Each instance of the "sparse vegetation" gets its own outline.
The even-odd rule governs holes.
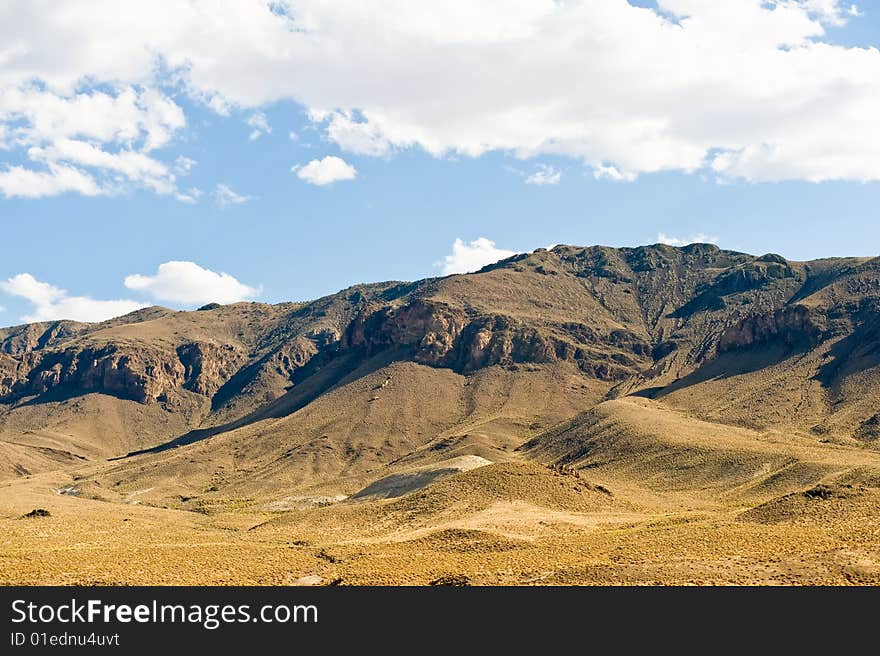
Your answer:
[[[880,584],[880,352],[876,349],[880,311],[880,265],[856,258],[797,263],[773,254],[756,257],[697,243],[683,248],[659,245],[627,249],[564,246],[516,256],[475,274],[409,283],[365,284],[307,304],[240,303],[177,313],[154,307],[101,324],[35,324],[0,330],[0,583],[550,585],[554,584],[759,583]]]

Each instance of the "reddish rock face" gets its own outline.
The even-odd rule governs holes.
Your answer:
[[[598,378],[611,380],[635,373],[639,360],[647,357],[651,347],[643,338],[623,330],[616,330],[601,336],[588,327],[574,322],[536,326],[506,315],[468,316],[465,312],[440,303],[432,303],[419,300],[405,306],[368,308],[350,324],[340,344],[341,349],[361,348],[371,353],[389,347],[409,347],[415,361],[436,366],[449,367],[466,373],[486,366],[522,363],[547,363],[559,360],[575,362],[584,370]],[[590,357],[589,350],[604,345],[623,351],[617,359],[595,359]]]
[[[184,383],[186,370],[178,359],[161,350],[140,348],[125,352],[112,345],[99,348],[67,349],[60,351],[41,353],[32,353],[22,361],[11,384],[5,386],[7,397],[23,397],[41,394],[60,388],[104,392],[143,403],[151,402]]]
[[[785,306],[773,313],[753,315],[742,320],[724,332],[719,341],[718,348],[719,352],[750,346],[762,345],[777,341],[787,346],[802,345],[813,345],[818,342],[826,328],[826,320],[824,315],[803,305]]]
[[[229,344],[220,345],[209,343],[191,343],[176,348],[177,357],[184,368],[182,387],[198,394],[210,397],[214,395],[227,380],[247,362],[247,355],[240,350]]]
[[[4,356],[0,358],[0,393],[4,397],[24,397],[42,394],[60,388],[102,392],[143,403],[153,402],[180,389],[186,389],[205,396],[211,396],[246,362],[246,356],[233,346],[204,343],[193,343],[178,347],[177,351],[143,347],[120,347],[109,345],[98,348],[70,348],[60,351],[28,354],[20,359]]]
[[[464,312],[439,304],[417,300],[401,307],[385,306],[368,306],[351,322],[342,338],[340,345],[341,349],[354,348],[363,348],[371,352],[394,346],[414,347],[420,361],[440,365],[451,351],[467,322]]]

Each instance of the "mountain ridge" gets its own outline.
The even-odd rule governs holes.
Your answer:
[[[727,352],[779,343],[789,349],[808,348],[848,330],[865,329],[877,312],[880,259],[837,258],[795,263],[773,254],[753,256],[704,243],[680,247],[658,245],[627,248],[558,246],[510,257],[471,274],[426,279],[410,283],[396,281],[353,286],[310,303],[241,303],[184,313],[155,306],[94,325],[63,321],[23,325],[0,331],[0,408],[82,393],[100,393],[144,404],[160,404],[165,412],[187,411],[199,418],[194,428],[234,421],[281,397],[334,359],[351,352],[360,360],[389,349],[399,349],[401,358],[466,374],[492,365],[572,363],[590,377],[631,393],[651,382],[664,384]]]

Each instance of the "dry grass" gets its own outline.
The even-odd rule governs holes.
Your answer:
[[[702,473],[690,489],[681,485],[680,458],[649,459],[649,466],[679,484],[662,488],[656,480],[646,480],[636,465],[646,434],[676,434],[657,448],[701,448],[701,458],[720,477],[723,461],[739,462],[744,453],[767,457],[773,442],[742,429],[714,425],[711,433],[697,435],[704,424],[643,400],[627,400],[610,405],[617,433],[618,450],[614,465],[563,471],[540,463],[518,461],[489,465],[448,476],[396,499],[341,503],[275,513],[259,510],[259,500],[245,497],[217,498],[192,510],[150,507],[140,500],[146,494],[114,492],[58,472],[4,483],[0,491],[0,582],[33,584],[291,584],[307,576],[338,584],[427,584],[437,579],[475,584],[878,584],[880,578],[880,490],[872,478],[877,454],[826,445],[792,447],[787,457],[830,466],[836,472],[824,478],[851,482],[829,483],[827,494],[794,477],[763,487],[761,494],[743,492],[741,468],[730,465],[725,495],[723,476],[707,486]],[[642,434],[628,457],[620,442],[627,423]],[[21,518],[34,508],[46,508],[49,518]],[[755,481],[765,481],[773,472],[753,471]],[[56,493],[71,484],[81,496]],[[103,491],[105,501],[87,498]]]

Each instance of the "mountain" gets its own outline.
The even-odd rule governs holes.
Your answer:
[[[558,246],[508,258],[473,274],[356,286],[310,303],[210,305],[190,313],[152,307],[96,325],[62,321],[0,329],[0,478],[10,490],[29,490],[28,481],[64,479],[78,501],[100,500],[102,509],[137,503],[167,512],[216,516],[222,512],[270,513],[255,534],[275,535],[291,525],[340,542],[340,527],[373,540],[398,534],[420,539],[427,530],[485,530],[487,509],[496,508],[500,523],[534,527],[549,517],[578,525],[590,513],[632,522],[675,512],[753,510],[776,504],[823,484],[830,490],[861,489],[872,504],[880,475],[880,258],[834,258],[795,263],[775,254],[755,256],[697,243],[682,248],[660,245],[626,248]],[[491,523],[494,538],[512,533]],[[846,501],[837,514],[851,519]]]

